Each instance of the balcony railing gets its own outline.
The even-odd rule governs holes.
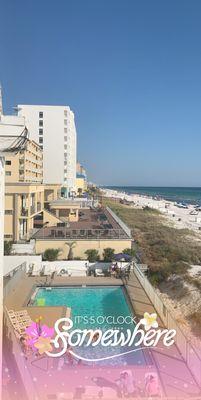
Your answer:
[[[30,213],[31,215],[36,213],[36,209],[35,205],[32,205],[30,208]]]
[[[58,228],[45,228],[40,231],[36,233],[37,234],[33,236],[37,239],[51,239],[49,240],[57,239],[82,240],[80,239],[87,240],[102,240],[107,239],[111,240],[122,239],[129,239],[129,238],[125,232],[121,229],[95,229],[97,230],[89,229],[80,229]]]

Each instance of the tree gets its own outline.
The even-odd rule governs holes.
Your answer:
[[[4,241],[4,255],[10,255],[12,250],[12,242],[10,241]]]
[[[109,248],[105,248],[103,251],[103,258],[105,262],[111,262],[114,258],[114,249],[107,247]]]
[[[73,250],[76,246],[76,242],[75,241],[73,242],[66,242],[65,244],[69,247],[69,251],[67,257],[68,260],[73,260],[74,258]]]
[[[136,254],[136,252],[133,248],[129,249],[131,248],[127,248],[123,250],[122,253],[125,254],[130,255],[128,256],[134,257]]]
[[[91,262],[95,262],[99,260],[100,259],[98,250],[94,249],[88,249],[90,250],[86,250],[85,253],[87,256],[88,261]]]
[[[43,259],[46,261],[53,261],[57,260],[60,252],[60,249],[56,248],[58,249],[49,248],[48,249],[47,248],[43,254]]]

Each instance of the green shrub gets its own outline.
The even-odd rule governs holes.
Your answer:
[[[88,261],[91,262],[95,262],[99,260],[100,258],[98,250],[94,249],[88,249],[90,250],[86,250],[85,253],[87,256]]]
[[[114,249],[107,247],[109,248],[105,248],[103,251],[103,259],[105,262],[109,262],[113,261],[114,257]]]
[[[12,250],[12,244],[14,244],[10,241],[4,241],[4,255],[10,255]]]
[[[48,250],[47,248],[43,254],[43,259],[46,261],[53,261],[57,260],[60,252],[60,249],[56,249],[48,248]]]
[[[136,250],[132,248],[133,249],[127,248],[123,250],[122,253],[125,254],[130,255],[128,256],[134,257],[136,253]]]

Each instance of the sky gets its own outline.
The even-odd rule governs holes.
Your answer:
[[[201,186],[201,15],[201,0],[67,0],[1,0],[0,49],[0,79],[4,95],[4,113],[10,113],[16,104],[42,104],[69,105],[75,114],[78,139],[78,157],[87,169],[89,180],[101,185],[184,186]]]

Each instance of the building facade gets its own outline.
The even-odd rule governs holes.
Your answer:
[[[87,187],[87,176],[85,168],[78,162],[76,168],[76,185],[77,195],[82,195],[85,191],[86,193]]]
[[[5,158],[5,175],[6,183],[17,183],[21,182],[28,183],[43,183],[43,154],[41,149],[39,145],[34,141],[28,140],[26,144],[26,148],[22,150],[17,153],[8,153]]]
[[[5,190],[5,220],[4,239],[8,241],[16,242],[20,241],[29,240],[32,233],[33,235],[35,217],[43,212],[44,206],[44,189],[43,185],[39,184],[21,183],[6,183]]]
[[[76,146],[77,139],[74,115],[68,106],[60,106],[18,105],[18,116],[25,118],[26,125],[30,134],[30,138],[38,143],[41,147],[43,151],[43,159],[44,183],[49,184],[61,184],[64,188],[63,192],[65,196],[76,194]]]

